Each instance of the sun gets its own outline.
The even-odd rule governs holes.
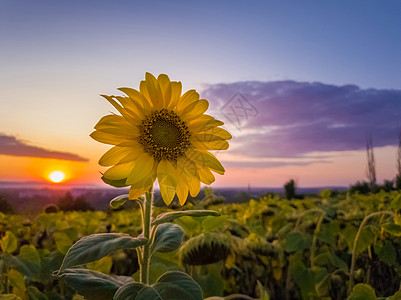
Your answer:
[[[52,171],[48,176],[48,177],[52,182],[57,183],[62,182],[65,178],[66,176],[64,172],[59,170],[55,170],[57,171]]]

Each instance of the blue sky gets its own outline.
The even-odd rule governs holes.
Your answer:
[[[29,68],[40,73],[53,72],[58,76],[57,69],[62,69],[66,73],[77,71],[88,72],[99,72],[99,77],[108,72],[141,77],[144,71],[172,73],[181,79],[185,73],[189,83],[211,83],[250,80],[266,80],[287,79],[342,84],[352,83],[363,87],[386,88],[398,88],[401,84],[401,17],[401,2],[392,0],[380,1],[365,0],[355,1],[209,1],[204,2],[182,1],[4,1],[0,2],[0,24],[2,57],[1,64],[7,71],[17,72]]]
[[[326,87],[342,90],[345,85],[356,85],[364,96],[374,89],[381,95],[392,93],[391,103],[382,109],[380,97],[365,99],[359,107],[356,100],[344,108],[366,110],[366,117],[357,126],[363,133],[353,131],[353,137],[366,134],[368,130],[376,132],[369,122],[371,116],[376,115],[376,124],[387,120],[388,112],[392,113],[392,122],[383,127],[387,134],[380,131],[372,139],[381,147],[395,145],[398,141],[390,142],[396,123],[400,100],[401,80],[401,2],[393,0],[321,1],[158,1],[28,1],[0,0],[0,141],[15,141],[20,154],[32,148],[32,158],[39,153],[68,153],[90,159],[86,172],[97,172],[96,157],[106,149],[87,138],[93,126],[111,108],[97,95],[117,93],[116,88],[123,86],[137,87],[145,72],[166,73],[174,80],[181,80],[185,89],[196,88],[210,99],[212,109],[218,113],[224,99],[212,98],[222,92],[220,83],[227,83],[227,90],[233,94],[247,85],[243,82],[260,82],[258,91],[264,91],[269,82],[294,81],[306,88],[313,82],[320,82]],[[308,126],[302,131],[308,133],[308,140],[302,144],[296,131],[286,131],[282,124],[274,134],[260,131],[257,139],[274,137],[279,146],[264,144],[254,151],[277,147],[266,153],[249,154],[249,159],[287,156],[287,161],[266,161],[269,166],[300,166],[315,163],[335,164],[337,160],[325,152],[352,151],[361,149],[345,137],[344,148],[322,139],[319,147],[305,147],[305,143],[313,141],[318,128]],[[264,111],[275,110],[276,102],[254,100],[260,111],[259,118],[249,122],[249,130],[255,132],[259,126],[274,128],[271,118],[262,118]],[[296,152],[286,155],[288,146],[291,142],[302,147],[302,155],[319,152],[317,160],[295,160]],[[247,147],[242,133],[233,128],[233,151]],[[293,112],[292,126],[307,115],[308,106],[303,113]],[[241,92],[250,99],[255,91],[251,88]],[[342,127],[334,122],[325,124],[325,128]],[[227,158],[233,166],[247,165],[243,160],[236,163]],[[306,97],[299,97],[299,104],[308,103]],[[332,117],[340,116],[342,111],[336,110]],[[13,151],[9,147],[2,160]],[[394,173],[388,169],[383,176]],[[374,108],[379,110],[377,114],[370,112]],[[352,119],[352,114],[348,113],[347,120]],[[378,140],[385,135],[386,141]],[[0,173],[0,180],[6,178]],[[341,101],[348,102],[345,96]]]

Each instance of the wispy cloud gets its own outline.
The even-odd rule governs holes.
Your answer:
[[[342,151],[365,149],[367,134],[372,135],[374,146],[380,146],[396,145],[398,141],[398,133],[401,123],[401,90],[361,89],[354,85],[337,86],[314,82],[277,81],[275,82],[239,82],[228,84],[222,84],[210,85],[202,92],[202,96],[214,102],[214,108],[218,108],[227,124],[234,119],[227,114],[236,111],[232,106],[242,99],[229,102],[238,92],[245,100],[244,106],[248,106],[250,114],[240,116],[241,122],[235,125],[240,128],[232,141],[233,146],[229,152],[255,158],[302,158],[313,152]],[[237,112],[241,115],[241,107],[237,104]],[[256,112],[251,111],[256,108]]]
[[[224,166],[227,168],[248,168],[252,169],[263,168],[271,168],[289,166],[303,166],[318,162],[321,163],[329,163],[329,161],[325,160],[321,160],[299,161],[264,161],[260,162],[252,161],[241,161],[225,160],[223,157],[222,161],[224,162]]]
[[[56,159],[74,161],[85,162],[89,160],[76,154],[58,151],[51,150],[28,144],[27,142],[20,140],[14,136],[3,134],[5,133],[0,133],[0,155],[22,156],[29,157],[35,157]]]

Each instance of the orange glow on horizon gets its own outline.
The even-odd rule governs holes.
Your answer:
[[[66,177],[66,175],[63,171],[57,170],[56,171],[52,171],[48,176],[48,177],[50,181],[55,183],[59,183],[64,181]]]
[[[57,183],[49,178],[49,176],[53,171],[60,171],[65,174],[65,178],[56,185],[92,183],[99,178],[99,173],[94,167],[96,166],[96,162],[78,162],[43,158],[19,157],[0,155],[0,181],[39,182],[44,183]]]
[[[212,187],[255,187],[281,187],[290,179],[295,179],[299,187],[334,186],[348,186],[359,180],[365,180],[366,160],[365,150],[357,151],[329,152],[321,154],[324,159],[310,165],[286,166],[271,168],[234,168],[226,166],[226,175],[216,175],[216,180]],[[93,156],[89,162],[78,162],[43,158],[19,157],[0,155],[0,182],[37,182],[52,185],[52,188],[60,188],[64,186],[92,184],[108,187],[101,179],[101,174],[106,168],[99,166],[96,158],[101,155],[104,149],[94,151]],[[375,148],[375,158],[377,165],[377,175],[379,184],[382,180],[394,178],[396,172],[395,165],[397,147],[393,146]],[[63,171],[67,177],[59,183],[51,183],[48,175],[55,170]],[[227,164],[223,161],[223,165]]]

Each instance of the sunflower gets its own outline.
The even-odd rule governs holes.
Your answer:
[[[157,178],[164,202],[169,206],[176,193],[181,205],[184,204],[189,194],[194,197],[199,193],[201,182],[210,185],[215,179],[213,172],[223,175],[225,170],[221,163],[209,150],[226,150],[229,146],[227,140],[231,139],[231,135],[225,130],[220,127],[224,123],[205,113],[209,105],[208,101],[204,99],[199,99],[199,94],[194,90],[190,90],[182,94],[182,83],[171,81],[167,75],[161,73],[156,79],[151,73],[146,73],[145,80],[141,81],[139,91],[131,88],[119,88],[126,96],[102,96],[112,104],[121,115],[113,114],[104,116],[95,126],[95,130],[90,136],[98,142],[113,145],[98,161],[101,166],[110,167],[103,175],[102,180],[114,186],[130,186],[129,195],[130,199],[135,199],[142,195],[151,188]]]

